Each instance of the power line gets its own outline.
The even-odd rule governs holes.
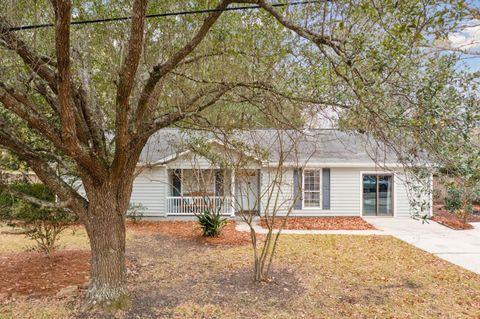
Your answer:
[[[241,11],[261,9],[261,5],[252,5],[250,6],[245,6],[233,7],[222,9],[208,9],[188,11],[170,12],[165,13],[149,14],[146,15],[146,18],[153,18],[173,16],[178,16],[207,13],[227,11]],[[73,21],[69,24],[74,25],[92,24],[99,23],[122,21],[129,20],[133,17],[129,16],[122,17],[118,17],[99,19],[85,20],[81,20]],[[9,31],[19,31],[52,27],[55,25],[52,23],[44,23],[46,24],[29,25],[17,26],[6,29]],[[299,1],[287,3],[279,3],[271,4],[271,6],[276,7],[294,6],[315,3],[319,0],[311,0],[309,1]]]

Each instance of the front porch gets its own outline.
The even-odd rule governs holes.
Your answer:
[[[207,210],[218,211],[221,215],[234,216],[235,212],[232,205],[233,201],[230,196],[168,196],[166,202],[166,206],[167,216],[176,215],[182,215],[186,216],[199,214]]]
[[[225,216],[235,216],[235,213],[242,210],[252,211],[258,214],[259,200],[257,196],[259,193],[259,181],[260,173],[256,170],[244,170],[238,171],[219,169],[180,169],[168,169],[168,180],[169,188],[168,195],[165,202],[167,216],[190,216],[199,214],[207,210],[215,211]]]

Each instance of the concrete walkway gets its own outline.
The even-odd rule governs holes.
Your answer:
[[[469,230],[455,231],[431,221],[427,224],[410,218],[387,218],[373,217],[363,219],[375,226],[378,230],[362,230],[358,231],[340,230],[283,230],[282,234],[331,234],[354,235],[390,235],[395,237],[452,263],[474,272],[480,274],[480,223],[471,223],[476,228]],[[238,219],[236,229],[239,231],[249,231],[248,225]],[[257,233],[267,233],[267,229],[265,229],[256,224],[254,227]]]
[[[432,221],[427,224],[408,218],[364,218],[365,220],[384,232],[437,256],[438,257],[469,270],[480,274],[480,223],[472,223],[475,229],[469,230],[453,230]]]

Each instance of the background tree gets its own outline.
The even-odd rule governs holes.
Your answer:
[[[265,1],[212,1],[158,2],[147,4],[147,0],[121,1],[85,1],[52,0],[51,4],[38,0],[32,6],[30,1],[5,1],[0,4],[0,66],[0,145],[13,154],[35,173],[44,184],[55,193],[61,204],[77,214],[86,228],[92,251],[91,273],[92,279],[87,295],[92,303],[110,303],[128,299],[125,259],[125,217],[132,189],[135,167],[142,149],[150,136],[159,129],[173,125],[222,124],[221,111],[226,110],[233,115],[244,109],[255,110],[255,122],[263,126],[272,112],[286,123],[292,122],[291,115],[310,105],[346,110],[362,119],[361,123],[378,123],[387,119],[400,130],[406,129],[390,118],[404,118],[403,113],[394,113],[399,99],[406,103],[417,90],[410,84],[424,67],[422,46],[437,34],[447,32],[464,11],[460,1],[330,1],[278,8]],[[185,15],[145,21],[145,13],[203,9],[209,6],[218,10],[201,15]],[[72,18],[81,20],[116,15],[132,15],[128,21],[70,27]],[[222,10],[237,3],[259,4],[263,11],[225,14]],[[22,32],[13,30],[12,25],[53,22],[54,27]],[[81,179],[86,196],[82,196],[68,181],[73,178]],[[260,103],[265,99],[283,101],[276,106]],[[424,104],[412,103],[410,114]]]

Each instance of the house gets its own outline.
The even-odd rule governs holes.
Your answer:
[[[163,129],[150,138],[141,155],[131,198],[132,203],[141,204],[144,209],[143,214],[147,217],[188,216],[212,207],[225,215],[233,216],[241,211],[259,214],[276,212],[279,216],[288,213],[292,216],[377,216],[408,217],[420,210],[431,215],[432,202],[431,189],[431,176],[419,178],[407,172],[392,151],[364,135],[347,133],[332,129],[324,129],[302,132],[285,130],[261,129],[235,132],[231,134],[204,133],[197,131],[182,131],[178,129]]]

